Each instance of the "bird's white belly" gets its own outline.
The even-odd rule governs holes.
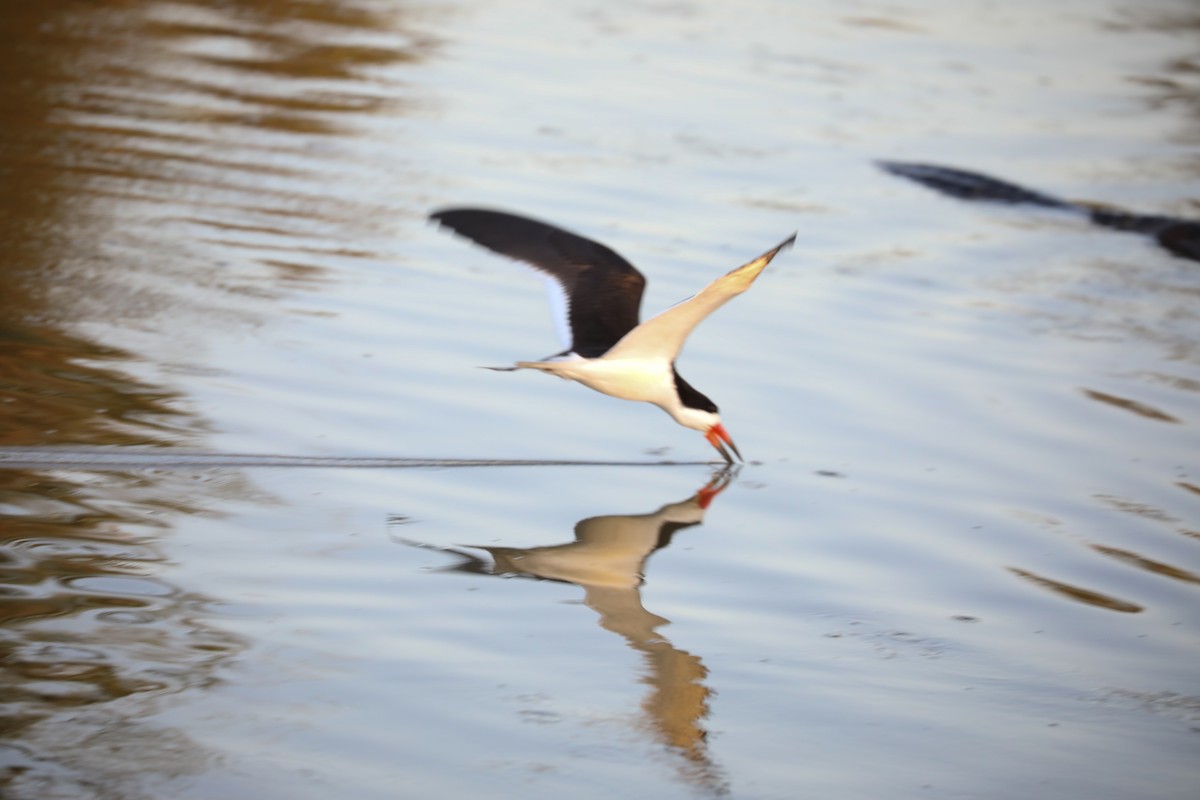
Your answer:
[[[578,382],[596,391],[622,399],[658,403],[668,401],[674,390],[673,378],[669,365],[659,360],[627,359],[602,359],[559,362],[552,371],[561,376]]]

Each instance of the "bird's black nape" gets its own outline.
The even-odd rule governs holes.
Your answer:
[[[685,407],[718,414],[718,408],[713,401],[693,387],[682,378],[672,365],[672,371],[676,390],[681,402]]]

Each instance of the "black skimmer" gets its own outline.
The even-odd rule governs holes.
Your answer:
[[[1179,257],[1200,261],[1200,222],[1174,217],[1142,214],[1093,203],[1064,200],[975,172],[930,164],[881,161],[877,164],[886,171],[912,180],[935,190],[961,199],[1017,205],[1032,205],[1066,211],[1086,217],[1094,224],[1111,229],[1148,235],[1154,238],[1160,246]]]
[[[564,350],[539,361],[522,361],[500,370],[535,369],[579,382],[590,388],[617,398],[652,403],[665,411],[679,424],[702,432],[729,464],[734,461],[725,445],[741,460],[741,456],[722,423],[716,404],[685,381],[673,365],[691,329],[719,307],[748,288],[777,253],[794,242],[795,235],[755,259],[717,279],[696,294],[639,325],[639,308],[646,280],[635,267],[607,246],[543,222],[505,212],[472,208],[452,208],[433,213],[430,219],[490,250],[528,264],[546,280],[555,321]]]

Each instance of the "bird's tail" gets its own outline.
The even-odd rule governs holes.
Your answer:
[[[578,355],[570,351],[565,351],[537,361],[520,361],[511,366],[501,367],[484,366],[480,368],[496,371],[517,371],[523,369],[533,369],[552,373],[561,371],[564,364],[581,360]]]

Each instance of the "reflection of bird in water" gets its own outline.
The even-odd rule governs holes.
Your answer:
[[[623,637],[632,648],[642,654],[648,671],[642,681],[652,688],[642,705],[647,725],[661,743],[675,749],[687,759],[683,775],[691,783],[717,795],[728,791],[723,775],[708,755],[703,720],[707,715],[710,689],[702,683],[708,672],[698,657],[674,646],[656,630],[670,621],[643,608],[640,592],[646,560],[654,552],[669,545],[677,530],[700,524],[711,501],[727,487],[736,473],[724,469],[689,499],[665,505],[649,514],[599,516],[582,520],[575,527],[575,540],[564,544],[526,548],[488,546],[470,547],[488,552],[491,563],[477,555],[452,548],[435,548],[465,559],[450,569],[455,571],[552,580],[577,584],[585,590],[584,604],[599,614],[601,627]],[[406,541],[410,545],[430,547],[421,543]]]
[[[747,289],[776,254],[794,241],[794,235],[773,249],[710,283],[696,295],[639,324],[639,308],[646,280],[634,266],[608,247],[551,225],[531,219],[497,211],[464,208],[438,211],[430,219],[489,249],[531,265],[546,281],[556,325],[565,350],[538,362],[521,361],[503,370],[536,369],[578,382],[594,390],[622,399],[649,402],[663,409],[680,425],[701,431],[728,462],[733,460],[725,445],[741,457],[722,423],[716,405],[684,380],[673,364],[692,329],[720,306]]]
[[[963,199],[1018,205],[1025,204],[1073,212],[1082,215],[1098,225],[1112,229],[1149,235],[1161,246],[1176,256],[1200,261],[1200,222],[1164,216],[1138,214],[1110,207],[1063,200],[977,173],[934,165],[899,162],[881,161],[878,166],[889,172],[915,181],[943,193]]]

